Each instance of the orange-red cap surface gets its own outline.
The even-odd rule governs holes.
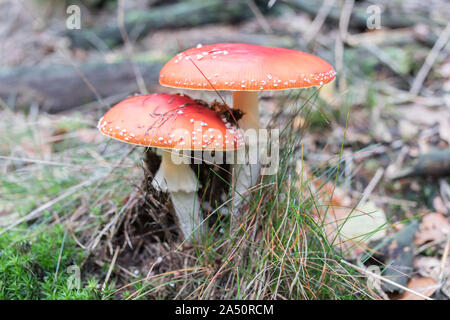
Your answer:
[[[243,146],[243,138],[239,131],[224,118],[220,118],[217,114],[210,109],[185,96],[166,94],[151,94],[131,97],[124,100],[113,107],[99,120],[98,127],[101,132],[110,137],[121,141],[138,145],[168,149],[191,150],[232,150]]]
[[[304,52],[295,50],[239,43],[221,43],[193,48],[185,51],[172,58],[162,69],[159,76],[160,84],[169,87],[203,90],[215,90],[248,91],[278,90],[318,86],[331,82],[335,77],[335,72],[332,66],[322,59]]]

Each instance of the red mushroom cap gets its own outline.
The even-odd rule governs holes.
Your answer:
[[[179,88],[203,90],[256,91],[292,89],[323,85],[332,81],[335,77],[335,72],[332,66],[322,59],[304,52],[295,50],[239,43],[221,43],[189,49],[179,54],[166,63],[160,73],[159,80],[161,85]]]
[[[215,112],[186,96],[166,94],[151,94],[130,97],[115,105],[99,120],[98,127],[102,133],[112,138],[128,143],[145,146],[168,149],[189,150],[233,150],[243,146],[243,138],[239,131],[233,126],[227,122],[225,118],[221,119]]]

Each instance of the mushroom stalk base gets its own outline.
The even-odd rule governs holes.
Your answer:
[[[189,165],[182,163],[178,164],[173,162],[171,151],[167,150],[162,150],[162,162],[151,184],[158,190],[169,193],[179,225],[185,239],[198,238],[202,233],[200,204],[200,200],[197,194],[198,186],[197,178]]]
[[[239,122],[239,126],[247,133],[249,140],[246,146],[246,151],[244,155],[241,151],[237,151],[237,163],[232,166],[234,191],[233,206],[234,213],[239,212],[240,207],[245,200],[250,198],[250,194],[249,189],[257,183],[261,167],[259,157],[258,142],[257,138],[259,134],[258,130],[260,127],[259,122],[258,93],[254,91],[237,91],[233,93],[233,108],[242,110],[245,113]],[[255,156],[249,158],[249,154],[253,154]],[[246,131],[248,130],[254,130],[254,133]]]

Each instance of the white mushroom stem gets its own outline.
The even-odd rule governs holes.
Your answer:
[[[179,226],[185,239],[197,238],[201,233],[202,228],[200,224],[202,220],[200,213],[200,200],[197,194],[199,184],[195,174],[188,164],[181,163],[177,164],[172,159],[172,154],[170,150],[162,150],[162,162],[151,184],[158,190],[169,193],[177,218]]]
[[[238,159],[237,163],[232,166],[232,169],[234,173],[233,182],[234,180],[234,192],[233,207],[235,212],[238,212],[242,202],[250,197],[249,189],[255,185],[256,185],[261,167],[259,159],[259,150],[257,156],[256,163],[248,163],[248,153],[246,152],[247,156],[243,165],[243,159]],[[258,93],[255,91],[235,91],[233,94],[233,109],[239,109],[245,113],[239,121],[240,128],[244,130],[254,129],[256,132],[256,136],[258,136],[259,122]],[[246,147],[250,150],[255,147],[258,151],[258,141],[249,141]]]
[[[233,94],[233,109],[239,109],[245,113],[241,120],[239,122],[240,127],[244,130],[251,129],[260,129],[259,123],[258,92],[256,91],[234,91]]]

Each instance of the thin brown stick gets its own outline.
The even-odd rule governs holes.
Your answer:
[[[369,275],[375,278],[383,281],[401,289],[418,296],[426,300],[435,300],[418,292],[408,288],[395,282],[390,280],[385,277],[379,275],[369,271],[363,268],[361,268],[342,259],[341,262],[351,267],[364,274]]]
[[[447,44],[449,40],[450,34],[450,21],[442,32],[427,56],[424,63],[415,78],[411,86],[410,91],[411,94],[416,95],[420,92],[424,81],[432,67],[436,59],[441,51]]]
[[[135,75],[137,85],[139,89],[142,94],[147,94],[148,92],[142,74],[137,66],[132,59],[134,50],[125,27],[124,18],[124,0],[119,0],[118,5],[117,13],[118,23],[119,30],[123,39],[129,60],[132,66],[133,71]]]
[[[334,4],[336,0],[325,0],[322,5],[313,21],[305,33],[305,40],[308,44],[312,39],[315,39],[317,35],[324,23]]]
[[[102,286],[102,290],[104,290],[105,289],[110,277],[116,262],[117,257],[119,252],[120,247],[118,245],[115,250],[115,252],[110,264],[108,271],[103,284]]]
[[[444,278],[444,273],[447,260],[450,249],[450,236],[448,236],[447,239],[447,241],[442,258],[441,263],[439,277],[438,276],[439,283],[442,283]]]
[[[44,211],[48,209],[60,201],[70,196],[84,187],[91,184],[100,178],[93,178],[95,179],[88,180],[70,188],[65,192],[61,194],[57,197],[40,206],[23,217],[17,220],[13,223],[1,230],[0,231],[0,235],[17,226],[24,222],[28,221],[35,218]]]
[[[254,15],[255,15],[256,19],[265,32],[265,33],[269,34],[273,34],[273,31],[270,25],[267,21],[264,16],[259,9],[255,3],[254,0],[247,0],[247,3],[250,9]]]

